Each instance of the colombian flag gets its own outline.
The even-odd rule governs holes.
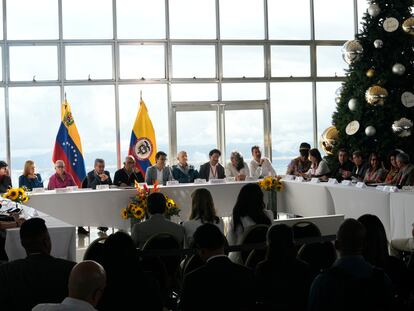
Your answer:
[[[86,177],[86,174],[80,137],[72,115],[69,103],[65,100],[61,107],[61,118],[62,118],[55,144],[52,159],[54,163],[58,160],[63,160],[66,167],[66,171],[72,175],[77,185],[81,187],[82,180]]]
[[[147,108],[142,98],[140,102],[140,107],[132,130],[128,155],[132,155],[136,161],[136,166],[140,171],[145,178],[146,169],[151,165],[155,164],[155,155],[157,152],[156,142],[154,129],[151,121],[149,117]]]

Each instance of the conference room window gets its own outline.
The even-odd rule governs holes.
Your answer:
[[[222,101],[245,100],[266,100],[266,83],[223,83],[222,86]]]
[[[211,45],[172,45],[172,74],[173,78],[216,78],[215,53],[215,46]]]
[[[112,0],[62,0],[63,30],[63,39],[113,39],[113,23]]]
[[[30,81],[35,82],[44,80],[57,81],[58,79],[58,55],[56,46],[9,46],[10,72],[10,81]]]
[[[170,35],[171,39],[215,39],[216,35],[215,0],[175,0],[169,2]],[[191,12],[191,14],[183,14],[183,12]]]
[[[271,46],[271,69],[272,77],[310,77],[310,46]]]
[[[164,61],[165,57],[165,45],[119,45],[120,59],[120,78],[123,79],[165,79],[165,65]]]
[[[119,39],[162,39],[166,37],[165,16],[165,0],[123,0],[121,1],[116,1],[117,14],[117,35]]]
[[[220,18],[220,33],[222,39],[265,39],[264,28],[264,1],[250,0],[219,0]]]
[[[60,100],[60,96],[59,87],[10,87],[9,93],[10,129],[12,176],[12,185],[18,185],[18,178],[22,173],[25,161],[29,159],[33,160],[36,164],[37,171],[42,175],[46,186],[49,177],[54,173],[52,161],[52,152],[61,119]],[[78,121],[75,114],[75,121]]]
[[[71,45],[65,47],[66,65],[66,80],[90,80],[113,79],[112,66],[112,46],[108,45],[81,46],[75,45]]]
[[[225,45],[222,47],[223,61],[223,77],[228,78],[241,78],[260,77],[264,77],[264,53],[263,46],[257,45],[253,46],[229,45]]]
[[[5,160],[7,157],[7,150],[6,143],[7,145],[6,134],[5,113],[4,94],[4,88],[0,88],[0,119],[1,117],[0,124],[0,160]]]
[[[147,107],[154,129],[156,136],[158,150],[161,150],[167,153],[169,152],[169,137],[170,133],[169,129],[168,110],[167,87],[165,84],[148,84],[144,85],[140,84],[134,84],[132,85],[123,85],[119,86],[119,105],[120,125],[121,163],[128,152],[130,141],[131,133],[140,105],[140,93],[142,90],[143,99]]]
[[[300,142],[307,142],[313,145],[313,127],[312,92],[312,84],[308,82],[296,82],[294,83],[272,83],[270,87],[272,135],[272,161],[274,166],[279,173],[285,173],[288,165],[291,159],[298,156],[298,150]]]
[[[191,84],[187,83],[175,83],[171,85],[171,98],[172,102],[180,101],[187,102],[192,101],[190,102],[207,101],[218,101],[218,88],[217,83],[195,83]]]
[[[345,77],[345,68],[348,68],[348,65],[343,61],[342,57],[341,46],[317,46],[317,75],[321,77]]]

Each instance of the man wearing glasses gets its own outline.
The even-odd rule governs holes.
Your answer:
[[[98,185],[102,185],[106,184],[111,186],[112,182],[109,171],[105,171],[105,161],[99,158],[95,160],[94,166],[94,170],[88,173],[87,176],[87,187],[89,188],[96,189],[97,184]]]
[[[135,160],[133,156],[127,156],[124,163],[124,167],[115,172],[114,179],[114,185],[118,186],[119,187],[133,187],[135,183],[135,181],[140,182],[138,183],[144,182],[144,178],[142,174],[136,169],[135,164]]]
[[[56,173],[50,177],[48,186],[48,190],[53,190],[59,188],[65,188],[69,186],[76,186],[76,184],[71,174],[65,171],[65,163],[61,160],[57,160],[55,163],[55,171]]]

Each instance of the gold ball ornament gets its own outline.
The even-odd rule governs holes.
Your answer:
[[[372,68],[371,68],[366,72],[366,76],[370,78],[372,78],[375,74],[375,70]]]
[[[414,17],[410,17],[403,22],[402,27],[403,31],[411,35],[414,35]]]
[[[387,98],[388,94],[387,90],[377,85],[372,85],[374,86],[369,87],[366,92],[365,94],[365,98],[368,103],[375,106],[378,105],[382,105],[384,104],[384,100]]]
[[[320,139],[320,143],[321,147],[327,155],[332,155],[333,153],[333,149],[337,142],[339,138],[338,131],[335,126],[330,126],[323,132]]]

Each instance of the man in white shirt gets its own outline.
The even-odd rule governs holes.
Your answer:
[[[272,166],[272,165],[268,158],[262,157],[261,151],[259,146],[256,145],[251,148],[251,150],[253,158],[250,163],[250,168],[251,176],[257,178],[262,178],[268,176],[276,176],[276,172]]]
[[[104,269],[101,265],[94,261],[84,261],[74,266],[70,274],[68,287],[69,291],[68,297],[63,300],[61,304],[39,304],[31,310],[36,311],[64,311],[68,310],[75,311],[96,311],[95,307],[102,296],[106,282],[106,274]]]
[[[145,180],[148,185],[153,185],[157,180],[159,185],[165,185],[168,181],[172,179],[172,173],[171,168],[166,166],[167,156],[166,152],[160,151],[156,153],[155,159],[156,161],[155,165],[148,167],[146,171],[146,175]]]

